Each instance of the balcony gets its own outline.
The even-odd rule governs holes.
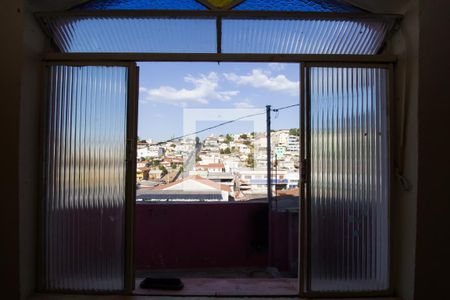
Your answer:
[[[236,295],[261,293],[267,295],[297,294],[298,244],[298,209],[290,205],[278,205],[279,209],[272,211],[269,222],[268,206],[267,202],[164,203],[152,202],[137,202],[136,207],[136,234],[135,257],[137,287],[144,276],[181,277],[186,287],[180,292],[143,291],[138,289],[138,293],[152,294],[207,295]]]

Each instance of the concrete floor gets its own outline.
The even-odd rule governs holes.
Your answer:
[[[279,273],[276,268],[218,268],[220,269],[158,270],[138,270],[136,273],[136,284],[135,295],[160,295],[183,296],[290,296],[298,294],[297,284],[298,278],[289,278]],[[184,288],[179,291],[170,291],[142,289],[138,286],[145,277],[162,278],[180,278],[184,284]]]
[[[293,296],[298,294],[297,284],[298,280],[291,278],[180,278],[184,284],[184,288],[179,291],[171,291],[143,289],[139,289],[139,284],[143,279],[136,279],[136,288],[134,294],[139,295],[177,296]]]
[[[201,296],[196,297],[176,296],[150,296],[128,295],[72,295],[50,294],[35,294],[28,297],[26,299],[35,300],[153,300],[157,299],[172,300],[213,300],[218,298]],[[285,297],[281,298],[277,297],[270,297],[270,296],[262,298],[258,297],[231,297],[221,297],[220,300],[267,300],[278,300],[282,299],[287,300],[300,300],[304,298],[292,297]],[[400,300],[399,298],[393,297],[360,297],[355,299],[361,300]],[[314,300],[356,300],[353,298],[317,298]]]

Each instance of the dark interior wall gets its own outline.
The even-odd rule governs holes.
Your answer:
[[[366,0],[348,0],[351,2],[373,12],[380,13],[394,13],[403,15],[403,19],[399,30],[393,36],[385,52],[397,55],[398,60],[395,66],[395,98],[392,104],[394,113],[390,120],[394,123],[392,132],[394,147],[392,155],[396,168],[393,172],[393,196],[391,200],[391,227],[392,241],[391,248],[393,288],[395,295],[407,300],[414,299],[415,246],[416,238],[418,174],[418,126],[419,113],[418,109],[419,103],[419,32],[420,28],[419,17],[419,0],[380,0],[376,1]],[[406,187],[395,173],[401,173],[404,178],[408,183]]]
[[[450,157],[449,147],[450,135],[450,44],[450,2],[446,0],[420,0],[420,48],[419,109],[419,166],[417,224],[416,262],[415,279],[415,299],[443,299],[449,297],[450,243]]]
[[[395,226],[394,232],[395,238],[396,292],[404,299],[413,299],[414,293],[417,299],[429,299],[447,294],[446,287],[448,275],[438,273],[448,269],[449,248],[448,244],[449,212],[450,195],[447,187],[449,165],[448,156],[448,124],[450,94],[447,88],[450,50],[448,34],[449,24],[449,3],[445,0],[420,0],[420,28],[418,0],[350,0],[377,12],[404,13],[405,17],[402,27],[402,33],[394,36],[393,48],[400,57],[398,68],[405,74],[407,83],[408,117],[405,159],[405,174],[411,182],[412,189],[407,192],[398,190],[398,198],[393,200],[396,214],[392,216]],[[21,77],[26,78],[29,70],[22,65],[26,57],[25,48],[36,44],[24,45],[24,27],[23,0],[2,0],[0,4],[2,45],[1,50],[2,65],[1,72],[2,107],[1,114],[3,147],[2,152],[2,208],[0,212],[0,230],[2,238],[0,249],[2,299],[17,299],[20,283],[26,294],[33,288],[32,272],[28,271],[33,265],[33,217],[30,199],[36,186],[36,178],[25,181],[28,171],[23,161],[19,166],[19,158],[32,153],[33,148],[27,149],[26,137],[36,142],[35,129],[27,132],[37,120],[38,112],[33,110],[33,105],[27,108],[23,104],[32,104],[33,90],[22,84]],[[43,4],[38,10],[63,9],[69,1],[31,0],[35,5]],[[32,120],[26,127],[18,125],[28,118]],[[27,94],[28,100],[21,105],[22,94]],[[19,275],[19,260],[23,274]],[[419,29],[420,33],[420,61],[419,56]],[[408,53],[404,58],[401,53]],[[417,236],[416,231],[416,215],[417,219]],[[400,76],[397,83],[402,82]],[[31,189],[25,184],[31,184]]]
[[[3,299],[14,299],[23,298],[35,290],[36,240],[36,210],[38,178],[39,148],[38,144],[39,134],[39,109],[41,74],[40,69],[44,40],[44,36],[38,26],[32,14],[33,10],[29,3],[34,1],[10,0],[3,0],[0,5],[1,20],[2,24],[0,28],[2,39],[1,53],[2,63],[0,82],[1,86],[2,100],[1,118],[2,126],[2,208],[0,212],[1,249],[0,258],[1,277],[0,284]]]
[[[32,1],[25,1],[23,10],[24,20],[23,43],[23,54],[21,88],[20,123],[19,156],[19,176],[20,234],[20,263],[21,295],[27,295],[35,291],[36,273],[36,257],[38,197],[39,176],[40,152],[40,116],[42,97],[42,55],[45,45],[45,38],[32,13],[38,9],[32,6]]]
[[[393,185],[394,196],[391,201],[391,226],[392,242],[391,246],[392,252],[392,268],[393,285],[395,294],[405,300],[414,299],[413,288],[414,284],[415,254],[418,169],[417,165],[418,155],[418,104],[419,100],[418,93],[419,71],[419,9],[417,0],[412,0],[405,5],[394,11],[404,16],[400,30],[394,35],[387,51],[394,53],[398,56],[398,61],[395,67],[396,96],[393,105],[395,113],[391,119],[394,123],[394,143],[395,149],[392,153],[396,168],[393,174],[394,178]],[[396,173],[400,173],[408,184],[404,185]]]
[[[0,8],[0,19],[2,23],[0,29],[2,45],[1,50],[0,86],[2,107],[0,111],[1,117],[2,173],[1,180],[2,189],[1,200],[2,206],[0,212],[0,265],[1,271],[0,288],[3,299],[18,299],[20,286],[19,269],[19,173],[18,165],[19,155],[19,122],[21,87],[21,80],[22,50],[23,10],[22,1],[1,1]]]

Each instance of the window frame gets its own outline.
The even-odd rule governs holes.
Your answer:
[[[135,200],[135,185],[136,155],[137,145],[138,75],[138,69],[135,62],[153,62],[162,61],[173,62],[177,61],[184,62],[265,62],[296,63],[300,65],[300,120],[301,124],[300,131],[300,156],[302,163],[308,162],[305,151],[308,138],[308,129],[305,122],[308,118],[309,108],[307,104],[307,95],[304,88],[307,81],[306,67],[315,66],[343,66],[352,66],[385,68],[389,70],[389,94],[387,102],[388,116],[388,131],[390,178],[391,188],[393,184],[393,134],[393,124],[392,120],[394,92],[394,65],[397,59],[394,55],[375,55],[371,56],[357,55],[303,55],[243,54],[211,54],[127,53],[46,53],[44,57],[44,64],[95,65],[124,65],[130,67],[129,88],[128,94],[129,100],[127,135],[135,138],[127,139],[127,152],[132,156],[127,162],[132,164],[127,169],[127,198],[125,232],[126,238],[125,245],[125,260],[124,289],[122,293],[112,292],[86,292],[68,291],[77,294],[117,294],[134,295],[135,278],[134,265],[134,208],[135,202],[128,199]],[[389,288],[385,291],[350,292],[316,292],[306,291],[308,255],[303,246],[307,241],[307,228],[306,201],[302,201],[306,195],[304,183],[308,181],[308,167],[301,167],[300,179],[304,178],[299,197],[301,212],[299,226],[299,274],[298,278],[299,286],[297,297],[336,297],[393,296],[392,255],[391,246],[389,250]],[[39,279],[42,263],[40,253],[42,249],[39,245],[38,250],[38,277]],[[391,210],[393,188],[389,190],[389,213]],[[45,113],[46,105],[43,101],[42,121],[45,122]],[[392,233],[389,215],[390,246],[392,244]],[[43,137],[41,149],[46,145]],[[294,295],[280,295],[280,297],[291,297]],[[38,238],[41,232],[38,228]],[[41,243],[41,238],[37,244]],[[39,288],[40,291],[46,291]]]

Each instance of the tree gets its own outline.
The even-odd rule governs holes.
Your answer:
[[[248,138],[247,134],[241,134],[240,137],[242,139],[248,139]]]
[[[202,161],[201,157],[198,155],[196,157],[196,162]]]
[[[231,154],[231,152],[230,148],[226,148],[224,151],[224,154]]]
[[[246,161],[246,163],[247,167],[254,168],[255,164],[254,160],[253,155],[249,155]]]
[[[289,130],[289,135],[295,136],[299,136],[300,135],[300,131],[299,128],[293,128]]]
[[[249,140],[245,141],[242,143],[249,147],[252,147],[252,145],[251,141],[247,141]]]
[[[233,139],[230,134],[227,134],[225,138],[225,143],[229,144],[232,140],[233,142]]]
[[[166,176],[168,173],[167,169],[163,166],[159,166],[159,169],[162,171],[161,176],[162,177]]]

